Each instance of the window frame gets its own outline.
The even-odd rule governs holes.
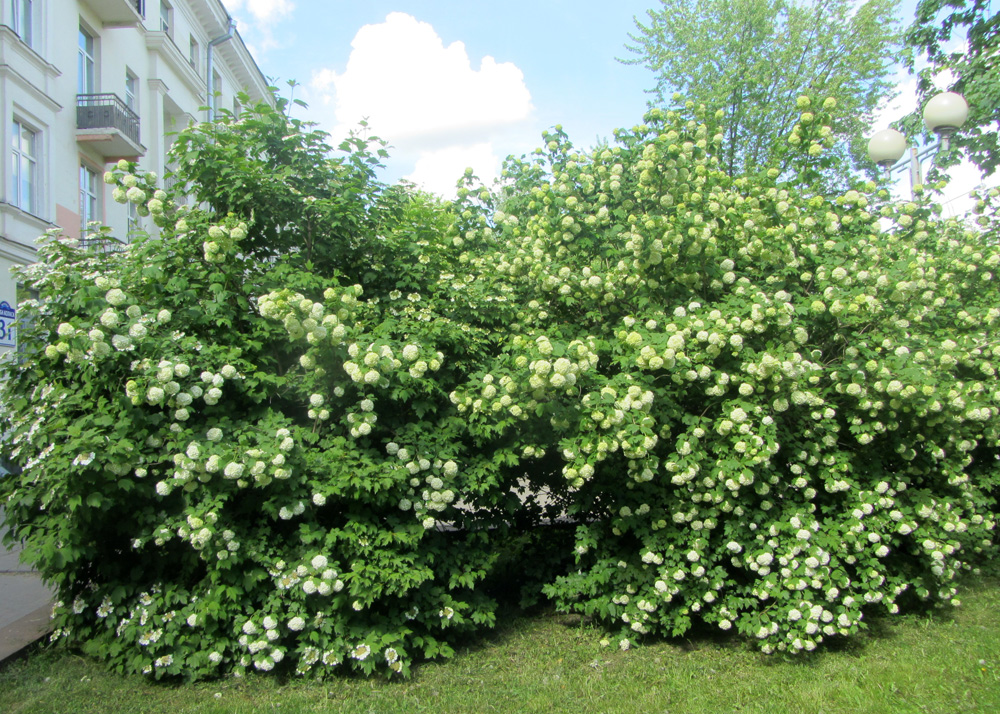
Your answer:
[[[77,93],[83,95],[97,93],[97,56],[98,52],[97,37],[80,23],[78,31],[78,80]],[[89,44],[89,48],[85,45]]]
[[[196,73],[200,72],[200,45],[193,34],[189,36],[189,54],[188,61],[190,66]]]
[[[35,5],[34,0],[11,0],[11,28],[26,45],[33,48],[35,47]]]
[[[159,14],[160,20],[160,31],[164,32],[169,37],[173,37],[172,21],[173,19],[173,7],[165,0],[160,0],[160,10]]]
[[[138,212],[138,205],[130,201],[126,203],[127,223],[127,234],[130,239],[126,242],[131,242],[131,235],[135,232],[142,230],[142,225],[141,218]]]
[[[139,114],[139,84],[138,77],[131,70],[126,67],[124,97],[126,106],[137,115]]]
[[[212,95],[209,99],[212,108],[213,116],[217,116],[220,110],[220,106],[222,97],[222,87],[221,89],[222,79],[221,74],[216,70],[213,69],[212,74]]]
[[[79,166],[80,223],[80,237],[85,238],[93,232],[89,227],[89,223],[95,221],[102,221],[101,211],[102,205],[102,188],[103,182],[98,172],[84,160],[81,159]],[[85,181],[90,185],[85,185]]]
[[[41,131],[18,117],[13,116],[10,148],[11,156],[11,204],[31,215],[38,216],[40,212],[41,162]],[[29,135],[29,146],[26,152],[23,142],[25,132]],[[25,165],[28,170],[27,180],[23,174]],[[26,186],[28,196],[23,195]]]

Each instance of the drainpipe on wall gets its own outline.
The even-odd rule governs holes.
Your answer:
[[[216,90],[214,86],[213,69],[214,47],[223,43],[231,39],[235,32],[236,24],[234,20],[230,17],[227,33],[211,40],[208,44],[207,51],[207,79],[208,121],[213,122],[215,117],[214,102],[214,94]]]

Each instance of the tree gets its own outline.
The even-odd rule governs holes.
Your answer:
[[[906,30],[905,41],[907,47],[906,64],[918,77],[919,107],[939,90],[934,85],[934,78],[951,76],[950,90],[963,94],[969,103],[969,118],[962,130],[952,138],[952,152],[943,160],[942,165],[958,163],[962,149],[970,160],[986,175],[993,173],[1000,165],[1000,143],[997,123],[1000,104],[1000,15],[991,12],[991,0],[921,0],[917,5],[914,23]],[[919,133],[923,127],[919,108],[901,122],[903,127],[911,134]],[[917,72],[916,67],[922,59],[927,65]],[[949,44],[958,41],[958,47],[948,50]]]
[[[997,328],[1000,317],[997,190],[979,204],[982,232],[916,203],[893,205],[871,184],[836,196],[815,193],[810,172],[825,150],[836,101],[801,97],[791,169],[734,177],[720,168],[725,146],[716,113],[689,102],[680,112],[653,109],[610,145],[581,154],[558,127],[530,159],[508,161],[506,180],[494,194],[467,178],[453,203],[402,190],[384,211],[387,190],[369,177],[370,149],[337,153],[266,104],[250,109],[243,139],[209,144],[185,128],[177,146],[199,151],[199,162],[177,159],[178,181],[165,192],[125,160],[105,176],[116,200],[134,202],[162,229],[157,237],[140,236],[122,253],[90,255],[73,240],[48,239],[17,279],[40,297],[19,307],[30,319],[20,336],[35,352],[0,362],[0,448],[21,470],[0,480],[8,533],[56,592],[52,639],[103,658],[120,671],[193,679],[257,669],[320,677],[338,671],[405,673],[419,660],[450,656],[463,637],[496,622],[495,583],[523,585],[612,628],[622,648],[648,635],[681,635],[697,624],[741,633],[765,651],[797,652],[863,629],[871,611],[953,600],[957,577],[979,557],[994,557],[1000,438]],[[319,244],[269,250],[260,236],[307,240],[312,234],[352,241],[339,256]],[[320,162],[310,176],[253,157],[272,155],[310,172],[300,155],[308,149]]]
[[[620,61],[645,66],[655,74],[652,105],[666,105],[675,92],[698,103],[725,110],[726,138],[723,166],[732,175],[772,166],[783,168],[782,147],[797,118],[794,97],[808,91],[837,97],[844,110],[833,130],[846,144],[829,161],[834,174],[844,177],[849,169],[867,164],[862,136],[880,102],[891,96],[892,86],[886,76],[900,38],[895,19],[896,0],[870,0],[856,9],[852,0],[816,0],[812,3],[781,0],[661,0],[661,8],[647,11],[647,21],[635,20],[637,30],[625,48],[636,57]]]
[[[222,110],[218,121],[198,124],[193,130],[178,133],[173,150],[178,167],[173,177],[182,192],[211,207],[218,215],[236,215],[248,222],[250,231],[240,248],[262,258],[293,254],[297,260],[312,262],[322,273],[335,267],[343,274],[358,280],[371,260],[358,237],[376,233],[398,217],[404,198],[399,187],[384,186],[374,178],[382,160],[388,155],[380,138],[351,135],[334,152],[326,142],[328,135],[310,123],[288,116],[288,99],[277,97],[274,111],[263,101],[252,106],[248,96],[241,96],[245,110],[238,119],[230,112]]]

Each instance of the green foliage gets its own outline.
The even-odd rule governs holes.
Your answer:
[[[837,159],[824,173],[843,184],[853,169],[870,166],[862,138],[877,106],[893,92],[887,74],[900,38],[896,24],[896,0],[870,0],[859,6],[849,0],[820,0],[805,2],[738,0],[661,0],[660,8],[648,10],[646,18],[635,20],[637,31],[626,48],[634,57],[624,62],[643,66],[654,72],[653,104],[666,108],[674,93],[726,112],[725,143],[720,156],[722,167],[734,176],[781,165],[785,139],[797,118],[793,100],[803,92],[836,96],[845,109],[832,127],[844,145],[831,155]]]
[[[241,248],[262,260],[295,253],[294,264],[311,263],[324,274],[336,269],[357,281],[372,247],[364,240],[399,218],[405,198],[399,188],[384,187],[375,180],[379,161],[388,155],[379,138],[353,135],[340,144],[338,155],[332,155],[325,134],[304,121],[286,116],[287,101],[279,97],[275,110],[263,101],[251,106],[249,97],[242,96],[246,108],[238,118],[223,109],[219,121],[201,124],[178,135],[171,150],[178,165],[176,189],[211,207],[219,215],[235,214],[249,223],[249,233]]]
[[[682,112],[653,110],[613,145],[580,153],[557,127],[533,156],[508,161],[501,189],[488,191],[467,174],[454,204],[377,183],[370,151],[350,141],[336,159],[317,134],[263,104],[239,121],[189,129],[179,137],[179,188],[216,208],[187,207],[124,162],[106,177],[117,199],[136,201],[160,229],[120,254],[94,256],[53,235],[19,278],[41,298],[22,304],[23,340],[39,350],[3,367],[3,433],[21,475],[0,482],[12,538],[24,539],[26,556],[58,591],[54,639],[77,644],[121,670],[193,678],[277,667],[312,677],[339,670],[406,674],[415,660],[451,656],[457,636],[494,625],[498,582],[519,571],[527,601],[543,590],[560,608],[590,615],[614,630],[623,649],[649,635],[682,634],[697,623],[748,634],[765,650],[799,651],[863,627],[866,608],[896,610],[910,598],[949,603],[957,574],[992,546],[998,449],[996,195],[984,197],[975,231],[926,204],[889,204],[872,186],[830,198],[805,190],[833,142],[834,102],[799,97],[788,183],[777,169],[755,177],[733,177],[721,168],[725,145],[720,116],[690,102]]]
[[[572,711],[578,714],[628,714],[639,711],[699,714],[736,710],[758,714],[823,711],[829,714],[878,714],[919,711],[923,714],[986,713],[1000,710],[1000,673],[995,634],[1000,628],[1000,582],[994,577],[969,577],[963,585],[963,606],[948,614],[922,613],[873,621],[872,630],[837,651],[805,659],[764,657],[734,642],[735,637],[702,632],[679,641],[657,642],[621,653],[599,630],[573,616],[546,614],[529,618],[511,612],[498,619],[496,631],[458,652],[455,661],[423,665],[411,680],[384,682],[345,676],[318,684],[275,677],[255,676],[172,687],[103,671],[99,662],[55,649],[42,650],[5,664],[0,674],[0,706],[4,711],[37,714],[71,711],[80,714],[145,714],[149,712],[198,712],[202,714],[270,714],[276,710],[296,712],[408,714],[430,706],[442,714],[490,711],[499,714]]]
[[[1000,146],[996,132],[997,108],[1000,103],[1000,16],[992,11],[990,0],[919,0],[914,20],[906,32],[905,39],[907,49],[906,64],[914,72],[919,60],[926,60],[926,65],[917,73],[919,101],[918,108],[901,123],[903,127],[911,136],[925,132],[921,113],[924,103],[938,92],[934,84],[935,77],[948,76],[952,81],[948,89],[964,95],[969,105],[969,118],[965,126],[951,140],[951,151],[937,161],[943,166],[956,165],[964,154],[979,168],[984,176],[992,174],[1000,165]],[[962,43],[951,51],[952,43]]]

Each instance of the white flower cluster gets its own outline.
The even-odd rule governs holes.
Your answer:
[[[71,323],[65,322],[59,324],[56,331],[58,341],[45,347],[44,354],[50,359],[58,359],[63,355],[68,362],[92,361],[96,362],[109,357],[115,352],[128,352],[134,350],[148,338],[159,336],[155,328],[170,321],[172,316],[169,310],[163,309],[146,312],[137,304],[129,304],[130,298],[120,286],[120,281],[98,274],[94,278],[95,286],[106,291],[104,298],[109,305],[97,318],[98,323],[88,328],[77,329]]]
[[[205,261],[211,263],[224,263],[227,256],[233,249],[247,234],[247,225],[241,222],[235,225],[216,224],[209,227],[207,240],[203,241],[203,256]]]
[[[562,351],[564,356],[551,359],[555,349],[550,340],[543,335],[534,340],[533,350],[541,356],[527,364],[530,375],[528,379],[528,387],[533,390],[532,397],[539,400],[544,399],[547,393],[553,390],[569,389],[575,385],[580,375],[597,367],[598,359],[593,338],[571,341]]]
[[[169,409],[177,422],[185,422],[189,420],[195,407],[194,400],[201,399],[207,407],[218,404],[223,395],[222,388],[226,381],[240,380],[241,376],[232,365],[224,365],[218,373],[207,370],[201,372],[199,378],[194,380],[192,369],[186,362],[163,359],[156,363],[148,359],[133,362],[133,371],[137,378],[128,380],[126,384],[126,395],[135,406],[144,403]]]
[[[436,352],[430,360],[417,359],[408,365],[397,357],[391,345],[383,343],[379,344],[373,343],[363,350],[357,343],[351,343],[348,347],[349,360],[343,363],[344,372],[356,383],[371,386],[386,387],[389,383],[389,375],[404,370],[414,379],[423,378],[427,371],[437,372],[444,362],[444,353]],[[407,345],[402,348],[405,351],[414,345]],[[416,357],[420,356],[418,351]]]
[[[119,203],[131,203],[136,204],[137,213],[144,217],[152,214],[155,218],[161,218],[169,208],[176,208],[171,204],[167,204],[167,194],[162,190],[156,188],[157,176],[154,172],[134,173],[132,164],[125,160],[120,160],[112,171],[106,172],[103,177],[104,183],[115,186],[112,192],[112,199]]]
[[[243,622],[238,642],[249,653],[241,661],[242,666],[249,666],[251,661],[256,669],[266,672],[271,670],[285,658],[285,651],[280,645],[282,634],[279,628],[279,620],[270,615],[266,615],[262,618],[260,627],[252,618]],[[305,621],[300,617],[293,617],[288,623],[288,628],[294,631],[304,629]],[[218,655],[216,659],[212,659],[213,663],[221,662],[221,654],[213,653]]]
[[[285,480],[291,477],[292,473],[288,467],[286,454],[294,448],[294,441],[288,429],[282,428],[275,432],[274,441],[263,441],[262,446],[251,447],[241,451],[225,441],[222,429],[213,426],[205,432],[204,441],[190,441],[182,451],[173,454],[172,459],[174,466],[170,479],[156,483],[157,494],[168,497],[177,487],[192,492],[200,484],[209,484],[217,474],[243,488],[253,484],[259,487],[267,487],[274,479]],[[240,546],[227,537],[226,548],[217,553],[218,559],[224,560]]]
[[[258,307],[260,314],[264,317],[282,322],[291,341],[295,342],[304,339],[311,346],[327,345],[336,346],[343,344],[348,332],[345,323],[353,317],[362,291],[360,286],[337,289],[327,289],[324,294],[325,303],[311,300],[299,293],[294,293],[286,289],[272,292],[259,298]],[[310,355],[299,361],[305,369],[317,369],[314,356]]]
[[[397,504],[401,511],[413,511],[415,516],[429,529],[435,527],[438,521],[427,512],[441,513],[457,500],[457,495],[449,483],[459,475],[459,465],[452,460],[444,461],[437,459],[432,462],[428,459],[412,455],[409,449],[401,447],[393,441],[386,446],[388,455],[393,456],[403,464],[411,476],[407,493]]]
[[[374,401],[369,398],[363,398],[359,404],[359,412],[349,412],[346,416],[346,420],[350,427],[350,434],[353,438],[357,438],[369,435],[378,420],[378,416],[374,411]]]
[[[285,571],[282,569],[271,572],[278,590],[289,590],[298,586],[307,595],[317,594],[325,597],[342,591],[345,583],[339,578],[337,570],[329,565],[327,557],[322,554],[317,554],[306,563],[299,564],[296,568]]]
[[[219,516],[214,512],[207,512],[203,517],[188,515],[184,525],[177,528],[177,536],[188,541],[195,550],[201,551],[208,546],[215,534],[214,528]],[[235,535],[232,531],[227,529],[223,534],[224,549],[225,557],[239,549],[239,543],[234,540]]]

